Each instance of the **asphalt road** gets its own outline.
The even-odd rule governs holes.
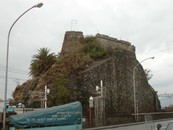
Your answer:
[[[155,121],[154,126],[152,124],[149,124],[148,126],[144,124],[134,125],[127,126],[115,128],[110,128],[104,130],[157,130],[157,124],[159,124],[159,122],[162,126],[162,128],[165,128],[168,122],[170,122],[170,120],[166,121],[156,122]]]
[[[173,120],[173,119],[169,119],[171,120],[158,121],[157,122],[155,121],[153,126],[153,123],[149,123],[147,126],[145,123],[133,124],[116,126],[109,126],[97,128],[87,129],[88,130],[157,130],[157,124],[161,124],[162,125],[162,129],[160,130],[164,130],[164,129],[170,121]]]

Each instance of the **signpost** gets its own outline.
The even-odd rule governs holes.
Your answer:
[[[90,123],[90,129],[92,126],[92,109],[94,105],[93,106],[94,102],[93,104],[93,99],[92,95],[89,99],[89,111]]]

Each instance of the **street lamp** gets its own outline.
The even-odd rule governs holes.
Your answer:
[[[7,94],[7,90],[8,76],[8,66],[9,52],[9,44],[10,34],[13,27],[18,20],[25,14],[29,11],[34,8],[41,8],[43,5],[43,3],[39,3],[35,5],[30,8],[20,15],[14,22],[11,26],[8,33],[7,43],[7,47],[6,60],[6,67],[5,78],[5,82],[4,97],[4,105],[3,120],[3,130],[5,130],[6,120],[6,106]]]
[[[136,102],[136,92],[135,79],[135,70],[137,67],[139,65],[143,62],[149,59],[154,59],[154,57],[151,57],[147,58],[136,64],[133,69],[133,83],[134,97],[134,107],[135,121],[136,121],[137,117],[136,113],[137,115]]]

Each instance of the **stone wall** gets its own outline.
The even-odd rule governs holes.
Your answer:
[[[123,40],[119,40],[115,38],[107,36],[107,35],[100,34],[96,34],[96,36],[95,36],[97,41],[104,47],[110,49],[121,49],[133,52],[135,52],[135,47],[129,42]],[[61,53],[69,51],[70,49],[74,47],[79,43],[83,43],[84,39],[83,33],[79,31],[75,32],[77,31],[67,31],[65,34]]]
[[[78,31],[79,32],[73,31],[67,31],[65,34],[62,48],[61,52],[63,53],[68,51],[72,48],[74,47],[79,43],[83,43],[84,37],[82,32]]]
[[[135,51],[135,47],[131,43],[104,35],[96,34],[96,38],[99,43],[110,51],[110,55],[109,58],[104,59],[93,62],[88,68],[81,72],[79,72],[81,79],[78,88],[81,88],[83,91],[82,95],[85,95],[86,101],[90,96],[94,96],[94,116],[94,120],[95,126],[99,126],[106,125],[106,118],[112,118],[121,117],[121,115],[132,115],[134,112],[134,100],[133,77],[133,69],[135,65],[139,63],[136,58]],[[146,77],[143,67],[140,65],[136,68],[135,79],[137,105],[138,113],[154,112],[160,110],[160,103],[157,96],[155,91],[149,84]],[[63,45],[62,52],[69,51],[71,47],[75,47],[76,43],[83,43],[83,32],[66,32]],[[100,85],[101,80],[103,81],[103,85],[104,97],[97,97],[98,95],[96,94],[95,87]],[[83,110],[88,111],[84,108]]]
[[[98,34],[96,36],[97,41],[103,46],[106,48],[113,49],[121,49],[133,52],[135,52],[135,48],[132,44],[131,46],[131,43],[123,40],[119,40],[115,38],[107,36],[108,35]]]
[[[82,81],[80,81],[84,84],[81,86],[87,88],[88,92],[92,96],[97,100],[93,100],[96,102],[97,106],[95,106],[95,109],[98,109],[98,102],[100,102],[99,106],[101,110],[97,110],[101,114],[96,114],[100,116],[95,116],[95,126],[99,126],[104,125],[106,124],[106,120],[104,123],[101,119],[105,117],[116,117],[122,115],[127,115],[125,114],[132,115],[134,112],[134,100],[133,81],[132,77],[133,73],[133,67],[139,62],[136,60],[135,53],[132,53],[134,52],[123,50],[114,50],[111,58],[96,62],[87,69],[81,73]],[[159,110],[159,101],[154,90],[153,89],[148,83],[145,73],[141,65],[139,65],[136,69],[135,78],[136,76],[136,96],[138,107],[138,113],[154,112]],[[95,87],[100,85],[100,80],[104,81],[103,82],[104,92],[106,93],[105,96],[98,101],[98,99],[96,94]],[[102,110],[106,110],[105,111],[105,115],[102,114],[104,113]],[[102,101],[104,97],[104,101],[102,103],[101,99]]]

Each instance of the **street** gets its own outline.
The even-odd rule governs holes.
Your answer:
[[[154,125],[154,127],[150,127],[149,124],[147,129],[147,125],[146,127],[145,123],[133,124],[126,125],[128,124],[123,125],[111,126],[101,127],[97,128],[85,129],[88,130],[157,130],[157,124],[161,124],[162,125],[162,129],[161,130],[167,126],[168,122],[172,121],[173,119],[169,119],[171,120],[158,121],[156,122],[155,120]]]

